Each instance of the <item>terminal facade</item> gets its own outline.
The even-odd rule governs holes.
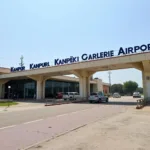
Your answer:
[[[35,64],[30,64],[29,70],[24,67],[13,67],[10,69],[1,68],[0,75],[0,98],[5,97],[5,91],[7,94],[8,86],[13,88],[10,90],[16,89],[21,90],[20,95],[24,98],[28,97],[35,95],[36,99],[43,99],[48,96],[52,93],[58,92],[64,92],[72,90],[79,92],[81,97],[88,97],[91,91],[103,91],[104,86],[101,79],[95,80],[90,80],[94,73],[101,71],[107,71],[112,70],[133,68],[137,69],[141,72],[142,76],[144,96],[144,99],[150,100],[150,44],[143,44],[139,46],[123,48],[121,47],[118,52],[113,50],[106,52],[100,52],[100,57],[94,53],[89,55],[88,60],[82,59],[88,54],[83,54],[81,57],[82,61],[80,61],[80,57],[75,57],[71,56],[70,58],[60,59],[55,59],[53,65],[47,62]],[[69,78],[64,75],[70,75],[73,74],[79,78]],[[109,53],[110,55],[105,55]],[[32,91],[31,95],[29,93]],[[117,52],[117,55],[114,54]]]
[[[80,93],[79,86],[79,80],[77,77],[63,76],[54,76],[56,77],[52,77],[44,81],[44,85],[43,90],[42,97],[36,97],[40,94],[36,93],[38,92],[37,84],[36,80],[26,77],[26,78],[19,79],[15,79],[7,80],[6,83],[3,84],[1,88],[1,96],[0,98],[7,98],[13,95],[15,95],[18,97],[16,98],[25,99],[39,99],[52,98],[57,94],[55,93],[61,92],[65,93],[66,92],[76,92]],[[90,78],[90,92],[93,92],[102,91],[106,94],[109,94],[109,84],[107,83],[102,82],[102,80],[97,78],[96,79]],[[1,75],[2,74],[10,73],[10,70],[7,68],[0,68]],[[10,90],[9,88],[10,86]]]

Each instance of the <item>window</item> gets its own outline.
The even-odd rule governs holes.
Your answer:
[[[97,93],[91,93],[91,95],[97,95]]]
[[[8,88],[7,88],[9,84],[11,87],[11,91],[10,91],[12,96],[16,95],[18,99],[19,98],[34,98],[34,94],[36,93],[36,82],[34,80],[30,79],[24,79],[20,80],[12,80],[6,83],[5,94],[5,98],[9,97],[8,96]]]
[[[64,92],[68,92],[69,91],[68,88],[68,82],[63,82],[63,88]]]
[[[79,95],[77,92],[73,95]]]

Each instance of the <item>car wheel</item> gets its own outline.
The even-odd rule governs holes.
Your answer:
[[[100,98],[98,102],[101,103],[101,99]]]
[[[89,101],[89,103],[92,103],[92,101]]]

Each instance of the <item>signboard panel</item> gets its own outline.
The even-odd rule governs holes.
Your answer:
[[[114,56],[119,56],[130,54],[140,53],[141,52],[150,51],[150,44],[143,44],[143,45],[131,47],[126,48],[120,47],[119,50],[118,50],[116,55],[115,54],[116,51],[113,50],[101,52],[96,53],[88,54],[85,53],[80,56],[82,57],[76,56],[77,57],[70,56],[69,58],[61,59],[54,59],[54,64],[55,66],[58,65],[70,64],[78,62],[81,60],[82,61],[95,60],[97,59],[110,58]],[[29,69],[34,69],[48,67],[50,66],[50,63],[49,62],[45,62],[43,63],[33,64],[33,63],[29,65]],[[25,70],[25,66],[21,67],[16,67],[18,68],[11,67],[11,72],[22,71],[23,71]]]

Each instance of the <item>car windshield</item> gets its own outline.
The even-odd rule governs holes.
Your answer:
[[[118,95],[120,93],[114,93],[114,95]]]
[[[102,92],[98,92],[98,95],[103,96],[104,96],[104,93]]]
[[[63,95],[68,95],[68,93],[63,93]]]
[[[139,92],[134,92],[134,94],[139,94]]]

